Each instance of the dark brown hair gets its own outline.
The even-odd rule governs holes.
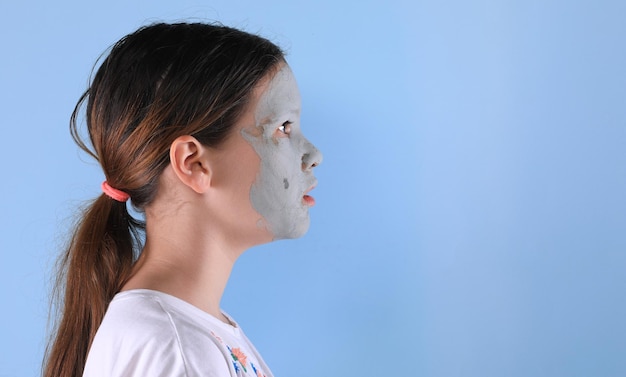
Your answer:
[[[99,162],[110,185],[129,194],[133,205],[141,210],[155,197],[159,175],[169,163],[169,147],[176,137],[190,134],[209,147],[216,147],[223,141],[243,111],[256,85],[284,59],[281,50],[266,39],[225,26],[197,23],[160,24],[143,27],[115,44],[96,72],[89,87],[80,99],[71,117],[70,128],[72,136],[79,146]],[[143,223],[130,215],[125,203],[117,202],[102,194],[86,208],[60,261],[57,289],[61,297],[59,318],[48,348],[43,373],[45,377],[60,377],[81,376],[89,348],[110,302],[128,278],[141,243]],[[78,115],[86,101],[87,128],[92,149],[79,136]]]

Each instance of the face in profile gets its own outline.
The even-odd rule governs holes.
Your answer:
[[[314,198],[307,194],[316,186],[317,182],[313,174],[313,167],[321,163],[322,155],[304,136],[300,127],[301,100],[296,80],[289,66],[284,64],[267,84],[256,105],[254,126],[243,128],[241,132],[245,140],[249,142],[260,158],[260,165],[258,173],[250,191],[250,200],[253,207],[263,218],[265,225],[275,239],[296,238],[302,236],[309,228],[309,208],[314,205]]]

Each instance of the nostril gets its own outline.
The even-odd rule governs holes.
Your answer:
[[[322,158],[321,153],[313,146],[309,143],[310,149],[310,153],[303,154],[302,159],[302,170],[310,170],[320,165]]]

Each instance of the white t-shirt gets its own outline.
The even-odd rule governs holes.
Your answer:
[[[235,325],[228,325],[188,303],[170,295],[157,291],[140,289],[121,292],[114,297],[97,332],[88,355],[83,376],[88,377],[157,377],[161,376],[210,377],[242,376],[269,377],[273,376],[259,354],[237,324],[229,316],[228,319]]]

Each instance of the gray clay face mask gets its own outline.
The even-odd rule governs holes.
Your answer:
[[[255,182],[251,188],[250,197],[253,208],[263,217],[264,222],[260,225],[267,228],[275,239],[296,238],[301,236],[309,229],[309,207],[314,204],[314,199],[306,194],[318,183],[313,175],[312,168],[322,162],[322,155],[303,135],[300,128],[301,99],[295,78],[289,67],[285,64],[273,77],[266,89],[262,94],[255,110],[255,129],[242,129],[242,135],[253,147],[260,158],[260,169]]]

